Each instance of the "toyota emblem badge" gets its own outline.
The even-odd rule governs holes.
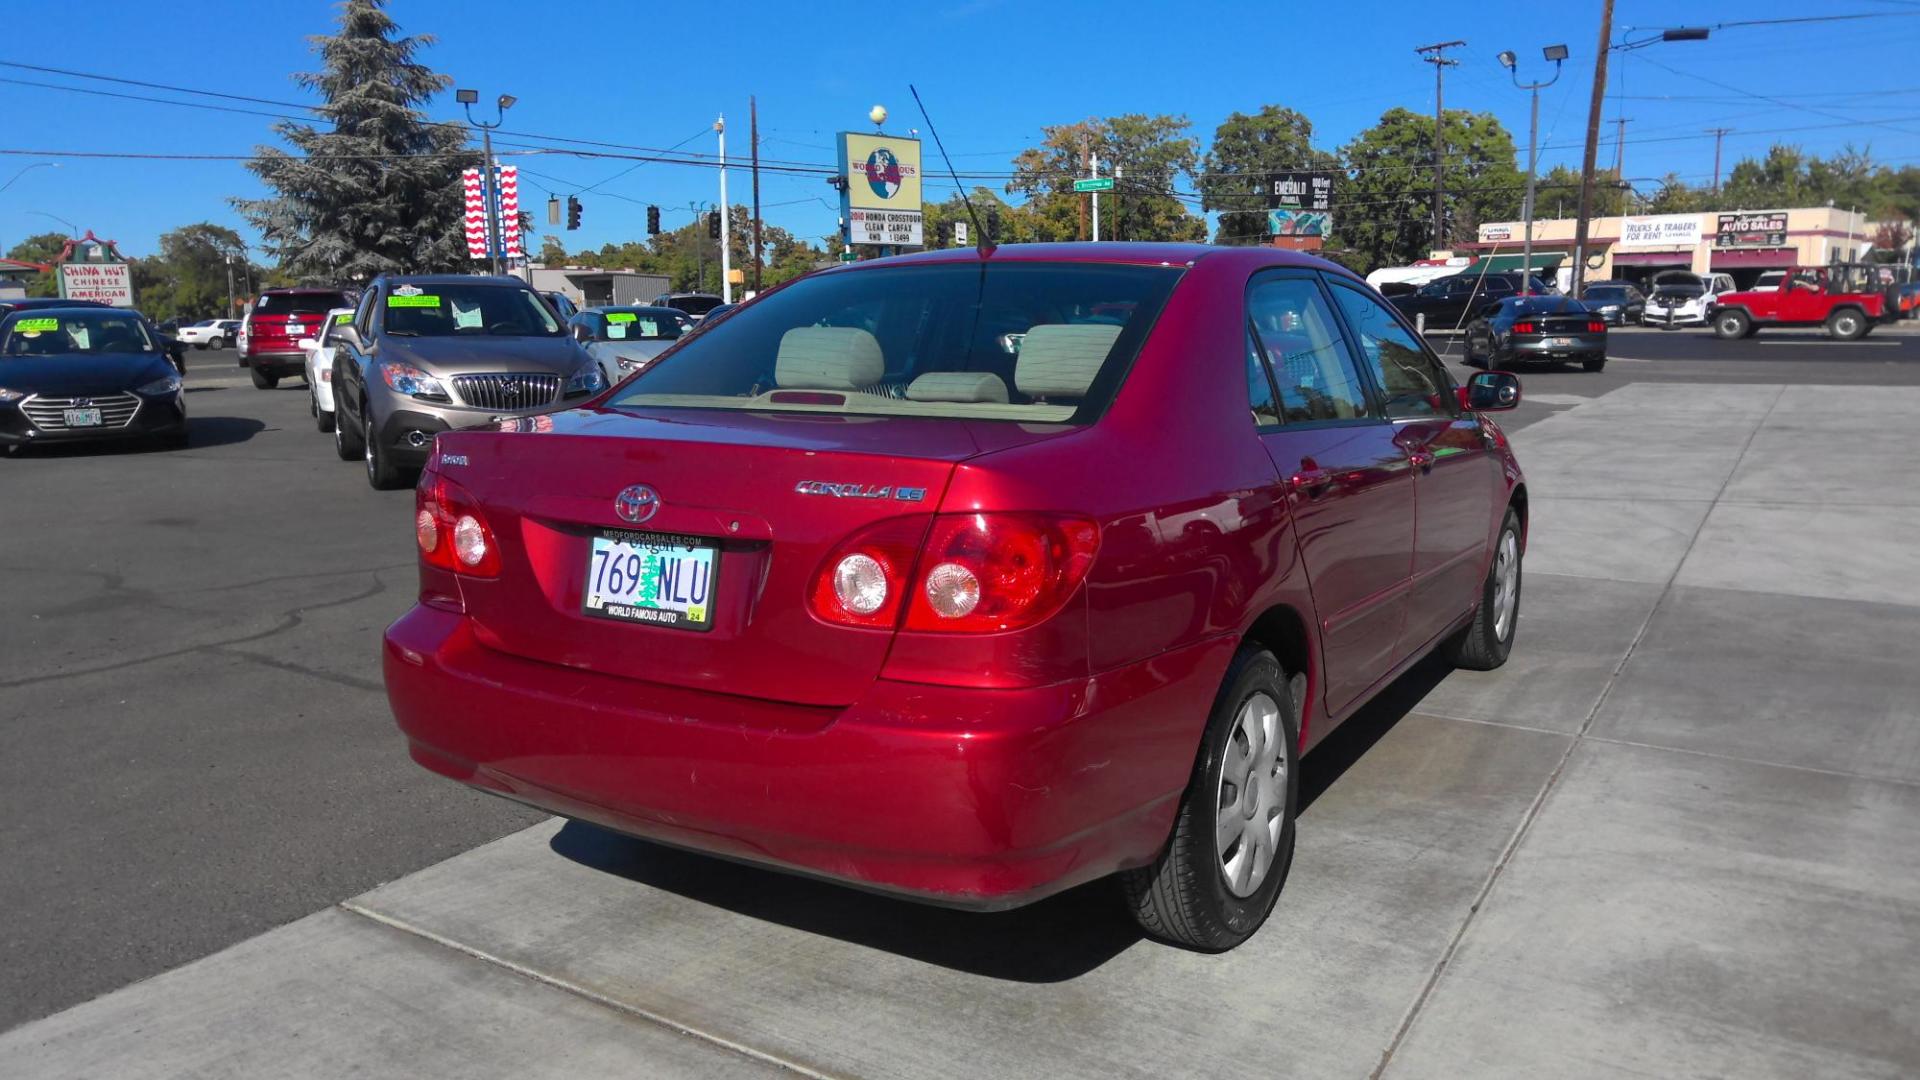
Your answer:
[[[622,490],[614,500],[616,514],[628,523],[639,524],[650,520],[660,507],[660,497],[654,489],[644,484],[630,486]]]

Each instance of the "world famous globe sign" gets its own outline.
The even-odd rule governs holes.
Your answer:
[[[864,167],[867,182],[874,194],[882,198],[890,199],[900,190],[902,179],[901,167],[895,155],[888,149],[881,147],[874,150],[869,154]]]

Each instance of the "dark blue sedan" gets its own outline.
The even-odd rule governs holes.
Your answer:
[[[182,379],[170,356],[167,341],[138,312],[103,307],[35,308],[8,314],[0,324],[0,446],[9,449],[41,443],[147,437],[181,448],[187,444],[188,432]]]

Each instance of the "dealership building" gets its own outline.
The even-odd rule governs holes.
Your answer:
[[[1751,285],[1765,270],[1855,260],[1872,244],[1873,232],[1863,214],[1830,207],[1796,209],[1611,217],[1590,220],[1586,280],[1625,280],[1644,284],[1662,270],[1729,273],[1740,288]],[[1460,245],[1460,254],[1473,253],[1495,270],[1520,268],[1525,223],[1516,221],[1481,224],[1476,243]],[[1548,273],[1572,266],[1574,219],[1544,219],[1533,222],[1534,267]]]

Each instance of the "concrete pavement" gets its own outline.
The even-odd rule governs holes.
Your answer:
[[[1920,481],[1885,458],[1861,458],[1868,430],[1920,410],[1920,389],[1758,385],[1673,388],[1639,382],[1557,409],[1516,434],[1534,493],[1534,530],[1518,648],[1502,671],[1464,674],[1425,664],[1308,757],[1297,861],[1272,923],[1235,953],[1202,957],[1142,940],[1097,886],[998,917],[929,909],[659,848],[553,821],[488,844],[201,961],[0,1035],[0,1075],[751,1075],[778,1067],[810,1076],[1202,1076],[1247,1070],[1298,1076],[1910,1076],[1920,1072],[1920,766],[1920,548],[1910,543]]]

